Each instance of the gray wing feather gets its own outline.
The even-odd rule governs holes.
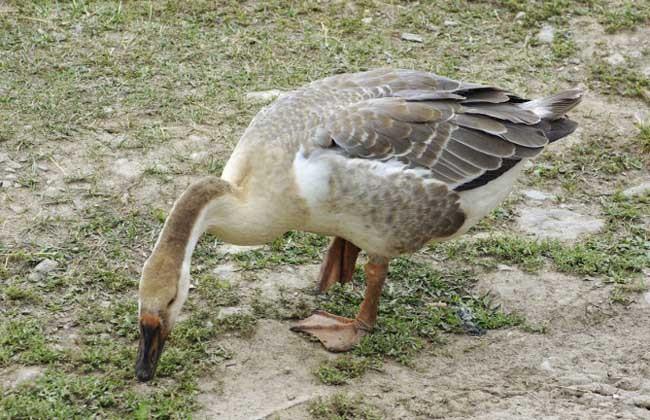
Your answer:
[[[498,170],[505,160],[528,158],[538,154],[549,141],[540,127],[541,117],[533,110],[520,106],[523,100],[500,89],[459,82],[432,74],[414,71],[380,69],[370,72],[336,76],[312,83],[307,89],[335,91],[343,90],[346,98],[355,96],[349,92],[357,92],[356,101],[338,104],[318,130],[329,134],[334,144],[353,157],[383,160],[396,159],[412,167],[427,168],[433,177],[450,185],[459,185],[475,179],[490,171]],[[315,145],[322,147],[332,144],[319,138]]]

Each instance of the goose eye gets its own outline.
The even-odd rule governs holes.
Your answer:
[[[175,296],[174,298],[173,298],[169,301],[168,306],[170,306],[175,302],[176,298]]]

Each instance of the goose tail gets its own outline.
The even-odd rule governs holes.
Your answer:
[[[549,120],[551,121],[563,118],[565,114],[576,106],[581,102],[584,92],[582,89],[571,89],[550,96],[525,102],[519,105],[522,108],[533,112],[544,120]]]

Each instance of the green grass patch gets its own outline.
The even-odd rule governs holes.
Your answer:
[[[235,255],[234,258],[244,269],[248,270],[268,268],[284,264],[289,264],[296,265],[316,262],[321,258],[324,248],[327,244],[328,240],[323,236],[305,232],[298,232],[293,231],[285,233],[287,234],[271,243],[269,249],[262,249],[244,252]]]
[[[650,79],[628,65],[613,66],[603,61],[599,61],[590,66],[590,78],[592,87],[596,88],[607,94],[638,98],[650,103]]]
[[[6,366],[13,363],[34,364],[47,364],[59,360],[62,356],[60,352],[56,351],[48,344],[44,334],[42,325],[37,319],[31,318],[19,318],[11,320],[4,320],[0,325],[0,366]]]
[[[605,12],[601,16],[599,20],[605,26],[606,32],[611,33],[617,32],[622,30],[633,29],[638,26],[646,24],[650,22],[650,4],[643,1],[626,1],[622,4],[607,8]]]
[[[360,396],[352,397],[342,393],[337,393],[330,397],[326,398],[321,397],[310,403],[308,409],[309,412],[314,419],[325,420],[378,420],[384,418],[381,411],[377,408],[370,405]]]
[[[348,383],[350,379],[356,378],[364,374],[367,370],[373,366],[373,362],[369,358],[358,357],[350,355],[344,355],[332,360],[324,361],[319,367],[316,372],[317,378],[323,383],[329,385],[342,385]]]

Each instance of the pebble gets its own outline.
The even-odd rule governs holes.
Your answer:
[[[552,198],[552,196],[541,191],[535,190],[525,190],[524,192],[523,190],[523,195],[527,198],[538,201],[543,201],[548,200]]]
[[[606,58],[605,59],[606,62],[613,66],[617,66],[621,65],[625,63],[625,58],[618,52],[611,55]]]
[[[40,263],[36,265],[28,277],[32,281],[37,281],[42,279],[49,273],[54,270],[59,266],[59,262],[49,259],[44,259]]]
[[[112,168],[113,172],[118,175],[129,180],[134,179],[140,176],[144,172],[137,163],[127,160],[129,159],[122,158],[115,161]]]
[[[372,17],[366,17],[361,19],[362,23],[366,24],[367,25],[371,24],[373,20]]]
[[[517,220],[519,228],[525,232],[541,238],[547,238],[563,240],[576,240],[581,234],[590,233],[595,233],[601,230],[604,226],[604,222],[600,219],[578,213],[567,209],[557,208],[550,209],[538,208],[524,208],[520,210],[520,215]]]
[[[282,91],[277,89],[273,89],[271,90],[263,91],[249,92],[246,94],[245,99],[250,102],[257,103],[267,103],[273,100],[282,94]]]
[[[536,37],[539,42],[549,44],[553,42],[555,31],[554,27],[550,25],[543,25],[541,29],[538,33]]]
[[[633,197],[642,195],[647,192],[648,193],[650,193],[650,181],[646,181],[636,186],[631,187],[624,190],[622,193],[625,197]]]
[[[526,15],[526,13],[522,11],[521,11],[516,14],[514,19],[517,21],[518,20],[522,20]]]
[[[451,20],[445,20],[443,23],[444,26],[456,26],[459,24],[455,21]]]
[[[424,41],[422,36],[416,34],[410,33],[406,33],[406,32],[401,34],[401,39],[407,41],[412,42],[421,43]]]
[[[650,396],[646,395],[640,395],[630,399],[629,402],[633,405],[640,408],[644,408],[650,410]]]

